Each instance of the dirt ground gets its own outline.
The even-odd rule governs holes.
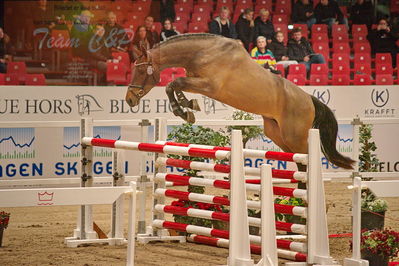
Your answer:
[[[3,245],[0,249],[0,266],[24,265],[124,265],[126,261],[126,245],[118,246],[98,245],[86,246],[75,248],[67,248],[64,243],[64,238],[71,236],[76,222],[77,206],[61,207],[9,208],[1,209],[11,213],[10,225],[4,232]],[[179,265],[217,265],[226,264],[228,253],[226,249],[188,243],[183,244],[158,242],[145,245],[136,243],[136,250],[135,259],[136,265],[161,265],[166,266]],[[337,183],[326,183],[326,194],[328,209],[328,221],[330,234],[351,232],[351,216],[350,212],[351,200],[351,193],[346,187],[349,183],[335,182]],[[330,241],[331,255],[341,263],[343,258],[350,256],[349,245],[350,238],[332,238]],[[389,210],[386,214],[385,224],[390,227],[399,231],[399,198],[390,198],[388,202]],[[96,223],[105,231],[110,228],[110,206],[95,206],[93,216]],[[147,216],[151,215],[150,207],[148,207]],[[258,260],[260,256],[254,256],[254,261]]]

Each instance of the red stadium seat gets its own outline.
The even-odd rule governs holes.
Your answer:
[[[286,7],[282,6],[278,6],[278,8],[276,5],[275,9],[274,14],[283,14],[289,16],[291,15],[291,8]]]
[[[355,74],[354,76],[353,85],[372,85],[372,81],[371,80],[370,75],[364,74]]]
[[[290,65],[289,66],[288,73],[294,75],[301,75],[305,77],[306,77],[306,66],[303,64],[292,64]]]
[[[368,30],[366,25],[362,24],[353,24],[352,27],[352,35],[355,36],[355,35],[366,36],[368,35]]]
[[[357,53],[365,53],[370,54],[371,52],[371,48],[369,43],[367,42],[361,42],[359,43],[354,43],[354,51],[355,55]]]
[[[348,34],[348,28],[347,30],[346,25],[340,24],[334,24],[332,27],[332,35],[346,33],[344,34]]]
[[[210,15],[213,9],[213,7],[208,5],[207,6],[199,5],[195,5],[193,11],[193,13],[206,13]]]
[[[312,37],[313,35],[313,34],[318,33],[324,33],[328,34],[328,26],[324,24],[314,24],[312,27],[311,32],[312,30]]]
[[[394,81],[393,80],[393,76],[388,74],[377,74],[376,77],[376,82],[375,80],[376,85],[393,85]]]
[[[114,52],[116,53],[112,53],[112,57],[120,62],[124,64],[127,69],[130,69],[130,58],[128,53],[126,52]]]
[[[127,85],[128,82],[127,77],[127,70],[126,66],[122,63],[107,63],[107,71],[106,76],[107,78],[107,82],[117,85]]]
[[[337,85],[339,86],[350,85],[350,78],[349,74],[333,74],[332,79],[332,84],[330,85]]]
[[[333,45],[333,50],[334,54],[350,54],[350,47],[348,42],[334,42]]]
[[[158,34],[159,35],[161,33],[162,29],[162,24],[159,22],[154,22],[152,28],[154,32],[155,30]]]
[[[332,60],[333,66],[338,64],[339,65],[346,64],[349,68],[350,60],[349,54],[334,54],[334,57],[333,55]]]
[[[183,3],[179,4],[176,4],[175,7],[175,12],[178,13],[187,13],[189,16],[190,12],[191,14],[193,10],[193,5],[189,3]]]
[[[353,35],[352,38],[354,44],[361,43],[368,43],[368,41],[367,36],[359,35]]]
[[[207,13],[201,12],[203,13],[193,13],[192,15],[191,22],[205,22],[207,23],[211,21],[209,14]]]
[[[240,10],[241,14],[242,13],[244,9],[249,8],[253,9],[251,8],[253,8],[253,4],[252,1],[243,1],[238,3],[237,3],[235,8],[236,12],[238,10]]]
[[[392,58],[390,53],[377,53],[375,57],[375,63],[376,65],[380,64],[384,64],[384,63],[388,64],[392,64]]]
[[[272,1],[270,0],[257,0],[255,6],[255,14],[258,14],[259,10],[263,8],[268,10],[271,11],[272,9]]]
[[[345,75],[349,75],[350,73],[350,68],[349,64],[344,62],[336,61],[334,65],[333,63],[333,68],[332,72],[334,76],[334,74]]]
[[[385,64],[379,63],[381,64],[376,64],[375,71],[376,75],[382,74],[393,75],[393,69],[392,64],[388,64],[384,63]]]
[[[184,68],[180,67],[174,67],[176,68],[172,68],[173,72],[173,74],[174,78],[181,77],[185,77],[186,75],[186,70]]]
[[[391,0],[390,3],[390,12],[393,13],[399,13],[399,0]]]
[[[5,74],[4,77],[4,81],[5,85],[17,85],[21,84],[19,82],[18,74]],[[24,76],[25,78],[25,75]]]
[[[370,64],[371,62],[371,55],[368,53],[355,53],[354,56],[354,63],[355,65],[360,63],[363,64]]]
[[[211,0],[198,0],[197,3],[199,5],[213,5],[213,1]]]
[[[302,36],[306,38],[307,40],[308,38],[308,28],[306,24],[293,24],[294,29],[295,28],[297,28],[301,29]]]
[[[284,65],[280,64],[277,63],[275,66],[276,70],[277,70],[281,72],[280,76],[285,77],[285,70]]]
[[[7,74],[16,74],[20,83],[23,84],[25,81],[25,74],[27,73],[26,69],[26,65],[25,62],[9,62],[7,66]]]
[[[276,14],[278,15],[273,15],[273,16],[272,20],[273,24],[288,24],[288,16],[284,14]]]
[[[188,23],[188,22],[190,19],[190,15],[187,13],[176,13],[175,22],[177,22]]]
[[[160,74],[160,82],[156,85],[161,86],[165,86],[171,82],[173,81],[173,69],[171,68],[163,70]]]
[[[207,32],[208,30],[208,24],[203,22],[190,22],[188,25],[188,32],[193,33],[200,33]]]
[[[311,74],[310,77],[309,85],[318,86],[323,86],[328,85],[328,75],[326,74],[317,74],[315,75]]]
[[[177,0],[176,4],[191,4],[191,6],[193,6],[194,0]]]
[[[327,43],[328,45],[329,41],[329,38],[327,33],[321,32],[317,32],[319,33],[313,33],[312,36],[312,42],[315,43],[321,43],[319,42]]]
[[[42,86],[46,85],[45,77],[44,74],[27,74],[25,80],[25,85],[38,86]]]
[[[177,31],[182,34],[183,33],[187,32],[187,24],[189,23],[185,22],[174,22],[173,25],[176,31]]]
[[[327,64],[312,64],[311,67],[311,72],[310,70],[311,75],[327,75],[329,70]]]
[[[304,76],[300,75],[292,74],[288,74],[287,79],[297,85],[302,86],[306,85],[306,78]]]
[[[1,73],[0,74],[0,85],[5,85],[5,74]]]
[[[329,46],[328,42],[314,42],[313,45],[313,49],[315,53],[319,53],[323,55],[326,61],[327,60],[330,58],[329,53]]]
[[[290,15],[291,13],[292,8],[291,4],[291,0],[278,0],[280,1],[276,1],[275,6],[275,13],[285,14]]]
[[[349,36],[347,32],[338,32],[332,35],[333,39],[333,42],[349,42]]]
[[[354,66],[354,73],[361,73],[365,74],[370,75],[372,74],[371,65],[370,63],[355,63]]]

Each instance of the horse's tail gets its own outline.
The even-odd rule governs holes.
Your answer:
[[[322,151],[328,161],[340,167],[347,169],[353,169],[352,165],[355,161],[348,157],[346,157],[339,153],[336,148],[336,141],[337,137],[338,127],[337,121],[333,113],[328,106],[323,103],[313,96],[311,96],[313,103],[315,107],[315,117],[313,123],[313,128],[317,128],[320,132],[321,146]]]

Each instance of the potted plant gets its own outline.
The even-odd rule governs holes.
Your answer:
[[[383,199],[377,198],[371,190],[367,189],[363,189],[362,192],[361,207],[362,211],[361,216],[361,228],[369,230],[376,229],[383,229],[384,223],[385,213],[387,209],[387,202]]]
[[[362,192],[362,198],[361,229],[383,229],[384,223],[385,212],[387,209],[387,205],[386,201],[382,199],[378,199],[369,189],[363,189]],[[372,141],[372,125],[362,125],[359,130],[360,153],[359,156],[359,172],[378,172],[379,161],[375,153],[377,149],[376,145],[374,141]]]
[[[306,219],[299,216],[298,216],[287,214],[276,213],[275,215],[277,221],[283,221],[288,223],[305,224],[306,224]],[[288,197],[280,196],[275,199],[275,203],[278,204],[290,205],[295,206],[305,206],[305,202],[301,199],[300,198]]]
[[[388,260],[398,256],[399,252],[399,233],[389,229],[384,230],[371,230],[363,231],[361,237],[361,248],[362,258],[369,261],[369,265],[380,265],[378,266],[388,265]]]
[[[233,130],[242,130],[243,146],[245,148],[248,141],[252,139],[254,139],[260,136],[263,132],[263,128],[262,128],[258,126],[228,126],[227,129],[227,133],[229,133]],[[233,113],[232,118],[234,120],[254,120],[254,116],[252,114],[242,111],[238,110]]]
[[[3,232],[8,226],[9,221],[10,213],[9,213],[2,211],[0,213],[0,247],[2,246]]]

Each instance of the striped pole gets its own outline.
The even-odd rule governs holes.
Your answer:
[[[308,159],[308,155],[306,154],[294,153],[290,153],[270,151],[265,151],[249,149],[244,149],[244,157],[258,158],[275,159],[273,160],[288,161],[293,162],[300,163],[307,166]],[[157,141],[156,143],[158,144],[171,146],[184,147],[188,147],[206,149],[229,151],[232,149],[230,147],[226,147],[212,146],[196,144],[178,143],[166,141]]]
[[[159,188],[155,190],[155,196],[169,197],[177,199],[194,201],[198,202],[230,206],[230,201],[225,197],[216,196],[203,194],[193,193],[182,191]],[[278,204],[274,204],[276,213],[296,215],[301,217],[306,218],[307,211],[306,207]],[[247,200],[247,204],[249,209],[260,209],[260,201],[255,201]]]
[[[179,184],[183,184],[201,186],[207,186],[219,188],[224,189],[230,189],[230,182],[222,180],[214,180],[210,179],[198,178],[187,176],[176,175],[172,174],[159,173],[155,175],[154,182],[164,182],[166,181],[175,182]],[[307,191],[302,189],[289,188],[283,187],[273,187],[273,193],[276,195],[292,197],[300,198],[306,200],[307,195]],[[246,184],[246,189],[259,192],[260,190],[260,186],[256,184]]]
[[[200,157],[216,159],[227,159],[230,155],[230,151],[222,150],[216,150],[197,148],[186,147],[176,146],[171,146],[158,144],[146,143],[134,142],[115,140],[97,138],[87,137],[83,137],[82,140],[82,144],[89,146],[94,146],[119,149],[134,150],[150,152],[169,154],[194,157]]]
[[[180,168],[207,171],[225,173],[230,173],[230,165],[199,162],[169,158],[162,157],[157,159],[156,164],[166,166],[171,166]],[[272,175],[274,178],[289,179],[295,180],[297,181],[306,182],[306,172],[294,171],[284,170],[272,169]],[[260,168],[244,167],[245,175],[248,175],[260,177]]]
[[[231,216],[227,213],[212,211],[199,209],[182,207],[158,204],[154,207],[156,211],[161,212],[184,216],[216,220],[222,221],[229,222]],[[297,233],[302,234],[306,234],[306,227],[305,225],[276,221],[276,229],[282,231]],[[261,226],[261,219],[254,217],[248,217],[249,225],[259,227]]]
[[[185,232],[195,234],[203,235],[211,237],[215,237],[229,239],[229,231],[198,226],[187,224],[173,222],[162,220],[153,220],[153,226],[157,228],[163,228],[176,230],[181,232]],[[277,247],[283,249],[287,249],[292,251],[303,252],[307,252],[307,247],[305,243],[298,242],[282,239],[276,239]],[[250,243],[261,244],[261,236],[249,235]]]
[[[192,234],[191,235],[187,237],[187,241],[190,242],[207,245],[218,247],[227,248],[229,247],[229,241],[228,239],[209,237],[200,235]],[[305,254],[298,252],[285,250],[281,249],[277,249],[278,255],[281,259],[282,258],[299,262],[305,262],[306,260],[306,254]],[[251,253],[261,255],[261,246],[252,244],[250,245]]]

